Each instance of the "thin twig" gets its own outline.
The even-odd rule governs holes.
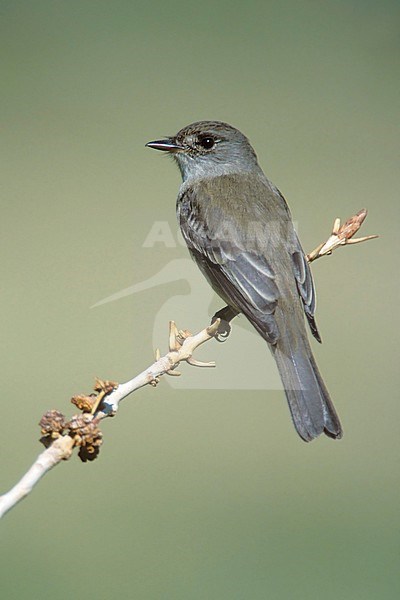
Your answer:
[[[342,225],[340,223],[340,219],[336,218],[334,222],[332,233],[328,240],[315,248],[312,252],[307,255],[308,262],[311,262],[323,256],[329,255],[340,246],[364,242],[379,237],[378,235],[371,235],[359,238],[352,239],[360,228],[367,215],[367,209],[361,209],[357,214],[351,217]]]

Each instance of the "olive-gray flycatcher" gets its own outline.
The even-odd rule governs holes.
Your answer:
[[[147,143],[149,147],[169,152],[177,162],[183,178],[177,201],[177,214],[183,236],[193,258],[217,294],[226,302],[227,306],[214,316],[221,318],[221,336],[229,334],[229,321],[239,313],[243,313],[261,336],[266,340],[278,366],[295,427],[303,440],[310,441],[323,432],[334,439],[343,436],[340,422],[314,359],[306,333],[304,314],[315,338],[321,342],[315,320],[315,293],[311,272],[293,225],[289,209],[281,193],[266,177],[258,164],[255,152],[247,139],[240,131],[225,123],[214,121],[202,121],[187,126],[170,138]]]

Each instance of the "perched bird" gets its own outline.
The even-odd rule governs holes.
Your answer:
[[[314,359],[307,336],[304,315],[315,338],[321,342],[315,320],[315,293],[311,272],[293,225],[289,209],[281,193],[265,176],[258,163],[256,154],[247,138],[239,131],[226,123],[215,121],[201,121],[186,126],[173,137],[147,143],[148,147],[169,152],[177,162],[183,180],[177,200],[177,214],[182,233],[193,259],[218,295],[226,302],[227,306],[216,313],[215,318],[221,318],[220,333],[222,337],[230,332],[229,321],[239,313],[243,313],[268,345],[276,361],[285,391],[295,428],[303,440],[310,441],[323,433],[333,438],[341,438],[342,430],[340,422]]]

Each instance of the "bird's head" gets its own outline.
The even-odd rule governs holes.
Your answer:
[[[183,128],[175,135],[162,140],[158,140],[147,143],[146,146],[152,148],[168,152],[176,161],[180,169],[184,181],[191,178],[210,177],[235,173],[247,172],[259,169],[256,155],[248,139],[238,130],[228,124],[217,121],[203,121],[193,123]]]

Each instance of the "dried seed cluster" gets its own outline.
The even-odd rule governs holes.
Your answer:
[[[97,394],[83,395],[77,395],[71,398],[71,401],[83,414],[74,415],[68,422],[64,415],[57,410],[51,410],[46,412],[41,419],[39,425],[41,429],[42,436],[40,440],[47,449],[55,439],[66,434],[71,437],[75,446],[79,447],[79,456],[83,462],[94,460],[98,456],[102,440],[102,433],[99,428],[99,424],[100,420],[94,416],[102,399],[117,387],[118,383],[112,381],[96,379],[94,389]]]
[[[49,436],[54,439],[62,435],[66,427],[66,418],[60,411],[56,410],[50,410],[45,413],[40,420],[39,425],[41,429],[41,433],[45,436]]]
[[[96,397],[95,393],[90,395],[76,395],[71,398],[71,402],[80,410],[85,413],[91,413],[94,406],[96,402]]]
[[[74,438],[75,445],[80,447],[79,456],[83,462],[94,460],[98,456],[101,444],[102,444],[102,433],[99,428],[99,421],[88,414],[83,414],[81,415],[74,415],[68,423],[69,435]]]
[[[46,448],[49,447],[54,439],[63,435],[68,435],[74,440],[74,445],[80,448],[78,455],[83,462],[94,460],[98,456],[102,440],[102,433],[99,428],[99,420],[87,413],[75,415],[68,422],[63,414],[56,410],[52,410],[45,413],[39,423],[43,436],[40,440]]]

